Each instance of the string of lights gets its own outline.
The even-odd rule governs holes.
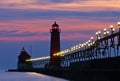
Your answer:
[[[101,31],[98,31],[94,34],[98,37],[95,39],[94,37],[90,37],[90,40],[86,41],[86,42],[81,44],[81,43],[74,46],[70,48],[59,52],[54,54],[52,54],[56,57],[67,55],[74,53],[78,51],[80,51],[88,49],[96,45],[97,41],[98,41],[106,37],[107,36],[114,34],[115,33],[115,29],[113,25],[110,25],[110,31],[108,31],[105,27],[104,29],[101,33]],[[50,56],[47,56],[38,58],[27,59],[26,61],[34,61],[43,60],[50,59]],[[118,25],[119,31],[116,32],[120,32],[120,26],[120,22],[116,23],[118,24],[117,27]],[[103,35],[102,37],[102,33],[103,31]],[[111,34],[110,33],[111,31]]]
[[[79,50],[86,50],[84,49],[89,48],[95,45],[95,41],[93,37],[91,37],[90,40],[87,41],[87,42],[80,44],[74,46],[69,49],[64,50],[58,53],[54,54],[54,56],[64,56],[64,55],[73,53]],[[97,35],[96,41],[101,39],[102,38],[101,34],[102,32],[101,31],[97,31],[99,32],[96,32],[96,37]],[[109,32],[106,28],[103,30],[103,38],[109,35]],[[114,29],[113,25],[110,25],[111,33],[112,35],[115,31],[115,27]],[[119,31],[120,33],[120,22],[116,23],[118,24]]]

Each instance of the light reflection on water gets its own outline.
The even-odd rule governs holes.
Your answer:
[[[23,72],[0,72],[0,81],[69,81],[67,80],[66,80],[54,77],[48,76],[41,74],[30,72],[25,72],[27,73]]]

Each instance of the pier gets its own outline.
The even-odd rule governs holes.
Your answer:
[[[118,75],[120,74],[120,22],[118,22],[118,29],[115,29],[113,25],[110,26],[110,29],[106,29],[96,32],[96,38],[92,37],[90,37],[90,39],[83,43],[81,43],[65,50],[61,51],[60,50],[60,35],[61,29],[60,31],[59,26],[56,22],[52,25],[52,29],[50,29],[51,37],[50,52],[50,56],[41,57],[35,58],[30,58],[30,55],[28,60],[28,57],[21,60],[25,60],[21,62],[19,58],[18,67],[19,67],[16,71],[26,71],[42,73],[44,74],[53,76],[63,78],[74,81],[119,81],[120,79]],[[24,51],[26,50],[21,50]],[[22,56],[21,58],[23,58]]]

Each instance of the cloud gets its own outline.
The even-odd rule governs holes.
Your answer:
[[[5,30],[0,30],[0,35],[6,33],[14,33],[20,31],[18,30],[13,30],[9,31]]]
[[[47,36],[30,36],[28,37],[4,37],[0,38],[0,41],[3,41],[14,42],[25,41],[23,42],[35,41],[33,42],[38,41],[42,41],[49,40],[49,37]]]
[[[57,10],[72,11],[85,11],[87,12],[92,11],[90,12],[97,11],[104,11],[108,10],[117,11],[120,9],[120,5],[119,7],[120,1],[118,0],[98,0],[100,1],[96,0],[98,1],[94,0],[83,0],[85,1],[81,0],[43,0],[45,1],[41,0],[25,0],[27,1],[21,0],[1,0],[1,3],[0,1],[1,8],[14,9],[25,9],[25,10],[29,9],[33,9],[42,10],[40,9],[47,10]]]
[[[31,32],[17,33],[20,31],[18,30],[13,30],[9,31],[7,30],[0,30],[0,37],[24,37],[29,36],[27,37],[32,36],[37,36],[39,34]]]
[[[90,35],[94,35],[95,31],[100,30],[101,30],[106,27],[109,27],[110,24],[113,24],[120,20],[120,16],[119,5],[118,5],[120,2],[115,0],[110,0],[108,3],[108,0],[102,0],[98,1],[92,0],[49,0],[25,0],[27,1],[21,0],[1,0],[0,4],[1,4],[0,12],[1,10],[0,17],[0,32],[1,40],[10,40],[14,41],[14,39],[17,40],[26,40],[24,41],[33,40],[49,40],[49,29],[51,29],[51,25],[52,25],[54,21],[58,21],[57,22],[62,30],[62,34],[61,36],[63,40],[67,40],[72,39],[70,40],[81,38],[88,38],[89,35],[86,34],[91,33],[93,33]],[[73,34],[73,36],[69,35],[72,34]]]
[[[49,0],[52,1],[54,3],[70,3],[74,1],[75,0]]]
[[[46,40],[50,40],[50,32],[49,32],[51,28],[51,26],[54,22],[53,20],[39,19],[40,20],[35,19],[33,20],[17,20],[9,21],[5,22],[7,21],[0,22],[0,40],[5,41],[35,41]],[[67,18],[69,19],[63,18],[59,19],[56,19],[56,20],[60,27],[61,31],[61,39],[64,40],[73,40],[88,39],[92,36],[95,36],[95,32],[99,30],[103,30],[106,26],[108,29],[110,24],[114,24],[114,25],[118,22],[114,23],[116,22],[112,23],[114,22],[108,22],[98,21],[90,19],[73,19]]]
[[[120,19],[120,11],[104,11],[90,12],[92,11],[88,12],[84,12],[68,11],[60,11],[56,10],[58,11],[52,10],[47,10],[49,11],[45,10],[25,10],[9,9],[0,9],[1,13],[0,14],[0,21],[6,21],[13,20],[11,21],[16,20],[36,20],[41,19],[46,20],[44,19],[49,20],[53,20],[65,18],[69,18],[76,19],[74,18],[79,19],[90,19],[98,21],[104,21],[102,22],[106,21],[110,21],[114,19],[115,21]]]

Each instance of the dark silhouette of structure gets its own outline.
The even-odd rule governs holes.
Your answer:
[[[59,57],[55,57],[54,54],[60,52],[60,31],[59,26],[60,25],[56,24],[56,20],[55,22],[52,26],[52,29],[50,29],[51,37],[50,50],[50,66],[53,67],[59,67],[60,65],[60,58]]]
[[[31,56],[26,52],[24,48],[22,48],[22,49],[19,56],[18,55],[18,60],[17,69],[20,70],[29,69],[33,68],[32,63],[31,61],[27,62],[26,61],[26,60],[31,58]]]
[[[56,22],[52,25],[52,29],[50,29],[51,36],[50,51],[50,58],[42,57],[36,60],[37,59],[30,59],[31,58],[30,55],[26,52],[24,48],[22,50],[18,58],[18,69],[17,71],[21,70],[24,71],[34,72],[41,73],[54,76],[63,78],[68,79],[74,81],[120,81],[120,79],[118,75],[120,75],[120,21],[118,24],[119,31],[118,29],[116,32],[113,26],[109,26],[111,27],[110,30],[111,33],[106,29],[105,28],[102,35],[101,31],[96,32],[96,39],[93,39],[93,37],[89,40],[87,42],[76,45],[66,50],[62,51],[60,51],[60,31],[59,26]],[[40,67],[34,68],[32,68],[32,65],[35,66],[46,66],[41,68]],[[30,61],[26,61],[28,58],[29,60]],[[13,71],[15,70],[10,70]],[[32,64],[31,62],[32,60]],[[30,69],[31,68],[33,69]]]
[[[43,64],[46,68],[48,66],[55,67],[52,69],[55,69],[57,65],[57,67],[65,68],[83,70],[87,69],[87,70],[92,68],[93,69],[103,69],[107,68],[111,69],[120,68],[120,66],[118,64],[120,60],[117,59],[120,58],[120,22],[118,25],[119,30],[115,30],[113,26],[110,26],[110,31],[109,31],[105,28],[103,31],[103,36],[101,31],[96,32],[96,36],[95,40],[92,36],[87,42],[76,45],[66,50],[60,51],[60,31],[59,26],[56,22],[52,25],[52,29],[50,29],[51,37],[50,54],[50,59],[48,58],[46,58],[34,61],[34,63],[32,60],[33,65],[39,66],[43,66]],[[108,66],[105,66],[106,65]]]

